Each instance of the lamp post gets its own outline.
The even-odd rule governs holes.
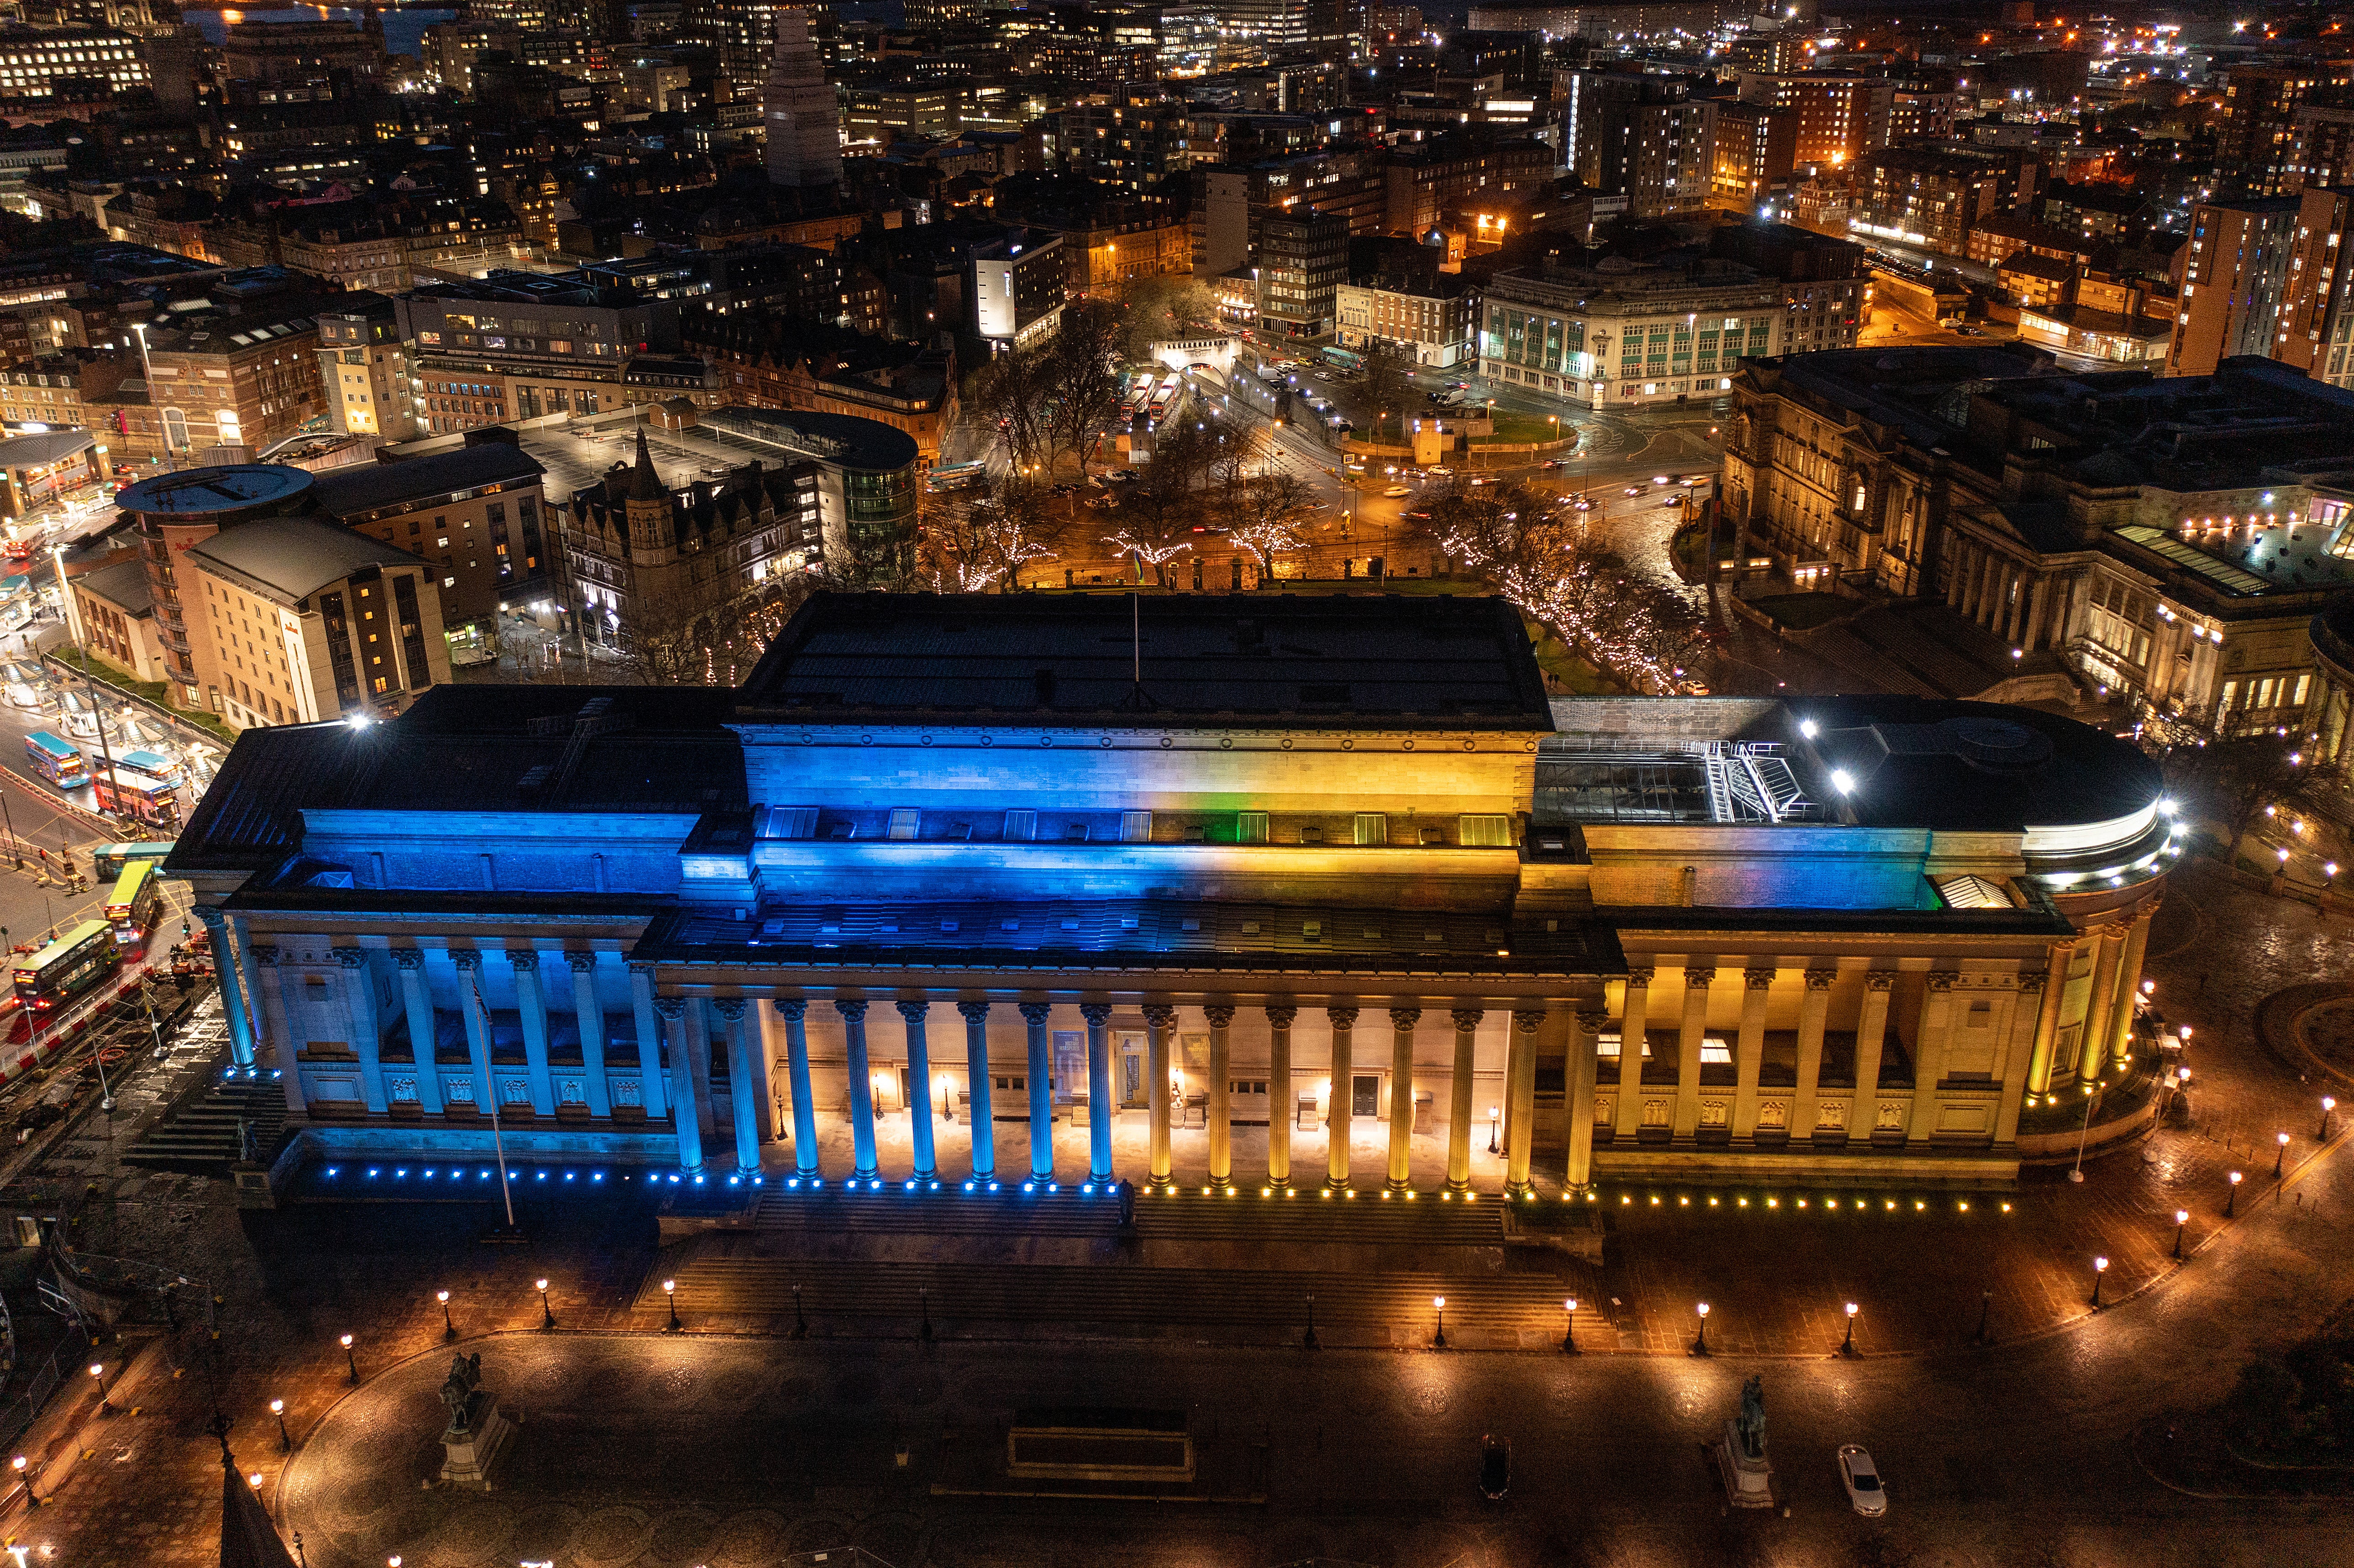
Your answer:
[[[2177,1260],[2181,1259],[2184,1233],[2190,1214],[2187,1210],[2179,1209],[2174,1213],[2177,1224],[2177,1233],[2170,1255]]]
[[[683,1326],[675,1309],[675,1279],[666,1278],[663,1283],[668,1303],[669,1318],[668,1331],[679,1331]]]
[[[798,1283],[792,1288],[796,1324],[793,1333],[794,1339],[806,1339],[809,1330],[803,1311],[801,1287]]]
[[[2094,1285],[2090,1305],[2096,1310],[2102,1306],[2101,1295],[2103,1282],[2110,1260],[2105,1256],[2097,1256],[2094,1259]]]
[[[2334,1097],[2324,1096],[2321,1100],[2321,1118],[2316,1140],[2326,1142],[2329,1135],[2329,1119],[2337,1103]]]
[[[2227,1220],[2232,1218],[2235,1207],[2237,1191],[2243,1179],[2243,1172],[2234,1170],[2227,1173],[2230,1185],[2230,1192],[2224,1215]]]
[[[437,1290],[437,1299],[444,1315],[445,1322],[445,1340],[451,1340],[457,1338],[449,1306],[451,1293],[446,1289]]]
[[[1443,1295],[1433,1298],[1433,1302],[1437,1323],[1436,1330],[1432,1343],[1434,1349],[1447,1349],[1447,1340],[1444,1330],[1444,1308],[1447,1300]]]
[[[2080,1129],[2080,1141],[2074,1163],[2069,1174],[2071,1183],[2083,1183],[2082,1163],[2086,1143],[2088,1139],[2090,1121],[2101,1097],[2101,1087],[2097,1086],[2087,1100],[2084,1124]]]
[[[284,1419],[284,1402],[281,1398],[271,1400],[269,1407],[276,1420],[281,1435],[281,1452],[291,1452],[291,1438]]]
[[[1853,1342],[1853,1327],[1861,1307],[1857,1303],[1851,1301],[1845,1304],[1846,1331],[1840,1350],[1842,1355],[1851,1357],[1857,1353]]]
[[[2276,1181],[2283,1180],[2285,1152],[2290,1141],[2290,1136],[2285,1130],[2276,1134],[2276,1157],[2274,1175]]]
[[[340,1336],[340,1343],[346,1352],[348,1373],[348,1381],[355,1386],[358,1382],[355,1361],[353,1351],[354,1336],[348,1332]]]
[[[1705,1328],[1710,1310],[1710,1304],[1706,1302],[1696,1303],[1698,1324],[1698,1333],[1689,1353],[1698,1356],[1706,1356],[1710,1353],[1705,1343]]]
[[[543,1307],[543,1331],[552,1330],[557,1326],[552,1312],[547,1295],[549,1282],[545,1277],[535,1280],[535,1287],[542,1298]]]
[[[32,1475],[29,1469],[27,1457],[20,1453],[12,1459],[12,1467],[22,1482],[29,1508],[37,1508],[41,1501],[34,1490]]]
[[[98,1413],[101,1414],[111,1414],[113,1411],[109,1396],[109,1392],[104,1374],[105,1370],[102,1362],[93,1362],[89,1369],[89,1372],[96,1381],[101,1398]]]
[[[1491,1126],[1491,1138],[1487,1150],[1491,1154],[1499,1153],[1498,1128],[1500,1115],[1500,1107],[1491,1107],[1490,1112]]]
[[[1576,1298],[1569,1298],[1564,1300],[1564,1331],[1561,1347],[1564,1353],[1578,1353],[1574,1333]]]

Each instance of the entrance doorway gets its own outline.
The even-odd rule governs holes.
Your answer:
[[[1380,1082],[1379,1075],[1353,1075],[1352,1080],[1351,1106],[1352,1118],[1362,1117],[1370,1118],[1379,1115]]]

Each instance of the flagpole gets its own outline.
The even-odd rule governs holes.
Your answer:
[[[499,1239],[521,1239],[514,1213],[508,1171],[504,1161],[497,1084],[494,1077],[490,1081],[491,1097],[490,1114],[493,1137],[494,1156],[497,1164],[506,1223]],[[490,1050],[492,1026],[490,1011],[481,991],[478,973],[469,977],[469,987],[482,1020],[485,1052]]]

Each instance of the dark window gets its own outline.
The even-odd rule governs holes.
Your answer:
[[[351,640],[351,630],[342,593],[327,592],[320,596],[321,610],[339,704],[346,707],[358,704],[361,694]]]

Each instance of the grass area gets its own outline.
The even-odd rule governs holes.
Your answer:
[[[1690,576],[1704,576],[1703,556],[1709,531],[1697,522],[1681,525],[1670,540],[1671,556],[1681,568]],[[1732,559],[1736,542],[1721,529],[1716,543],[1716,557],[1720,562]]]
[[[1577,654],[1549,630],[1523,618],[1539,666],[1561,683],[1567,693],[1578,695],[1619,694],[1624,689],[1604,676],[1596,667]]]
[[[1493,440],[1502,443],[1545,443],[1562,440],[1562,428],[1545,417],[1511,410],[1497,409],[1493,415],[1494,429]]]
[[[1749,600],[1750,607],[1770,617],[1779,627],[1790,630],[1808,630],[1827,624],[1861,608],[1858,601],[1833,594],[1801,592]]]
[[[103,660],[71,647],[52,651],[58,662],[87,672],[101,682],[144,699],[171,713],[175,716],[212,734],[226,744],[233,744],[238,735],[208,714],[184,708],[169,701],[167,683],[143,681]]]

